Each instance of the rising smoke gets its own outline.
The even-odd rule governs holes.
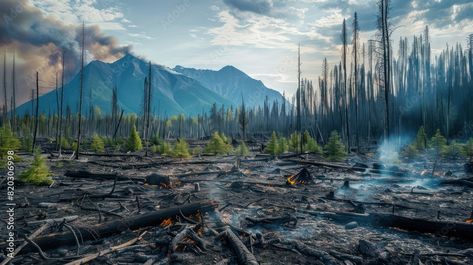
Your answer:
[[[1,61],[3,61],[3,52],[7,53],[7,87],[11,96],[11,64],[13,53],[16,53],[16,87],[17,103],[23,102],[29,99],[31,92],[35,87],[34,73],[39,71],[40,79],[40,88],[43,93],[54,86],[56,73],[60,73],[62,68],[61,64],[62,52],[65,52],[65,77],[66,81],[79,71],[80,63],[80,43],[82,36],[82,25],[68,25],[44,13],[39,9],[30,4],[27,0],[1,0],[0,5],[0,43]],[[100,60],[107,61],[116,60],[129,51],[130,47],[119,46],[116,39],[106,35],[96,26],[85,26],[85,45],[89,57]],[[0,101],[3,106],[4,99],[0,96]],[[3,62],[1,68],[3,74]]]

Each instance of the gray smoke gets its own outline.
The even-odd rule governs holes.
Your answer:
[[[56,73],[61,71],[61,62],[62,52],[65,51],[65,76],[67,80],[78,71],[80,64],[80,44],[82,36],[82,25],[68,25],[54,18],[46,16],[41,10],[33,6],[26,0],[1,0],[0,5],[0,46],[1,62],[3,58],[3,53],[7,52],[7,81],[8,89],[11,90],[11,58],[14,52],[16,54],[17,92],[17,104],[28,100],[31,94],[31,89],[35,89],[35,73],[39,71],[40,79],[40,87],[44,93],[50,88],[54,87]],[[96,26],[85,26],[85,44],[89,57],[100,60],[107,61],[116,60],[129,51],[130,47],[119,46],[116,39],[106,35]],[[0,97],[0,102],[3,102],[3,97]],[[1,66],[3,74],[3,61]]]

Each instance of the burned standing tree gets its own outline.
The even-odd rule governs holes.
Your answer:
[[[64,59],[65,53],[63,49],[61,59],[62,61],[61,86],[60,103],[58,117],[58,126],[59,130],[58,141],[58,154],[59,158],[61,156],[62,146],[62,133],[63,127],[62,129],[63,112],[64,92],[64,78],[65,66],[64,62],[65,58]]]
[[[146,126],[144,132],[145,136],[143,140],[145,141],[145,155],[146,157],[148,153],[149,137],[150,115],[151,115],[151,104],[152,104],[151,100],[152,94],[151,95],[152,87],[152,75],[151,77],[152,69],[152,65],[150,61],[149,64],[149,70],[147,80],[145,79],[146,89],[146,93],[145,97],[146,101],[147,101],[145,105],[146,107],[146,113],[145,118],[146,118],[145,122]]]
[[[39,74],[40,73],[36,72],[36,106],[35,115],[34,129],[33,138],[32,147],[31,151],[34,152],[35,146],[36,146],[37,134],[39,123]]]
[[[243,141],[246,141],[246,129],[248,124],[247,111],[246,113],[245,103],[242,95],[242,101],[239,113],[238,121],[242,132],[242,137]]]
[[[3,123],[5,126],[8,122],[8,102],[7,93],[6,68],[6,51],[4,52],[3,69],[3,85],[4,95],[3,114]]]
[[[351,143],[350,145],[350,140],[351,134],[350,136],[349,115],[349,105],[347,85],[347,66],[346,68],[347,60],[347,38],[346,21],[344,18],[342,28],[342,41],[343,47],[342,54],[343,76],[343,88],[344,86],[343,95],[343,104],[345,108],[345,130],[346,134],[347,150],[350,151]]]
[[[16,52],[13,53],[12,72],[12,95],[11,116],[11,120],[13,131],[17,131],[17,125],[16,118],[17,120],[16,113],[16,67],[16,61],[15,56],[16,58]]]
[[[353,28],[353,53],[354,75],[354,84],[353,82],[354,88],[355,100],[354,104],[355,108],[355,133],[357,149],[358,153],[360,150],[360,140],[359,133],[360,135],[359,126],[359,110],[358,112],[359,104],[359,100],[360,96],[359,92],[358,69],[358,49],[359,35],[359,31],[358,16],[356,12],[354,13]]]
[[[82,28],[82,32],[81,51],[81,60],[80,81],[80,94],[79,99],[78,114],[78,118],[77,139],[77,143],[75,153],[75,160],[79,159],[80,142],[81,138],[81,127],[82,113],[83,93],[84,77],[84,73],[85,41],[85,25],[83,22]]]
[[[301,101],[302,94],[301,87],[301,64],[300,49],[300,45],[299,43],[298,52],[298,86],[296,95],[297,99],[297,132],[299,133],[300,137],[300,148],[299,150],[301,154],[303,151],[303,139],[302,124]]]
[[[387,139],[391,136],[390,113],[390,105],[391,83],[391,67],[390,44],[390,33],[388,20],[389,10],[389,6],[390,4],[389,0],[379,0],[378,5],[379,11],[378,24],[378,28],[380,35],[380,47],[382,51],[382,56],[383,78],[384,93],[385,107],[385,139]]]

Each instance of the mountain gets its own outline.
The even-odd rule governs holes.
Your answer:
[[[86,114],[91,105],[99,107],[102,113],[110,113],[113,87],[118,87],[118,105],[127,113],[142,114],[144,84],[144,80],[148,72],[148,63],[130,54],[128,54],[113,63],[106,63],[99,61],[91,61],[84,69],[84,75],[83,110]],[[222,104],[228,106],[232,105],[232,102],[219,95],[192,78],[160,65],[152,65],[152,113],[169,116],[183,113],[187,115],[193,115],[209,111],[213,103]],[[78,73],[64,88],[64,112],[68,105],[72,113],[76,112],[78,108],[80,80],[80,76]],[[56,91],[54,90],[40,96],[40,113],[57,113],[57,106]],[[17,108],[17,114],[31,113],[31,102],[26,102]]]
[[[245,102],[245,104],[251,107],[262,105],[266,97],[267,97],[270,103],[277,101],[281,103],[283,99],[282,95],[278,92],[265,86],[260,80],[255,80],[240,70],[232,66],[226,66],[217,71],[211,70],[203,70],[191,68],[186,68],[182,66],[176,66],[173,70],[196,80],[200,82],[204,86],[233,103],[233,105],[240,105],[241,103],[242,95]]]

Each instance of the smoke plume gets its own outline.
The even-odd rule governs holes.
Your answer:
[[[10,96],[12,87],[12,58],[14,53],[16,57],[16,87],[17,105],[28,100],[31,94],[31,90],[35,88],[35,73],[39,71],[40,87],[42,94],[55,86],[56,72],[60,81],[62,53],[65,52],[65,77],[66,81],[79,71],[80,63],[80,45],[82,37],[82,25],[67,25],[63,22],[45,14],[26,0],[1,0],[0,5],[0,45],[1,63],[5,52],[7,56],[7,68],[6,72],[7,86]],[[106,35],[96,26],[85,26],[85,45],[88,58],[109,61],[116,60],[128,52],[130,47],[120,47],[115,38]],[[0,101],[3,106],[3,92]],[[1,74],[3,79],[3,62]]]

